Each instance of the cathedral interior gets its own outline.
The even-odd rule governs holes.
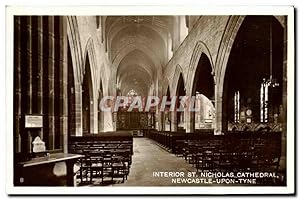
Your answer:
[[[108,185],[143,186],[161,186],[188,185],[182,182],[175,184],[168,177],[154,176],[154,172],[234,172],[262,172],[277,175],[257,180],[256,185],[286,185],[287,111],[287,16],[254,15],[208,16],[183,15],[179,16],[148,16],[14,16],[14,134],[14,186],[104,186]],[[138,96],[142,98],[153,96],[161,98],[165,96],[168,103],[174,97],[184,96],[195,97],[193,106],[198,108],[195,112],[184,110],[171,110],[169,103],[164,110],[155,107],[146,111],[135,108],[128,112],[129,102],[122,101],[122,109],[107,111],[101,109],[104,97],[121,97],[134,98]],[[181,105],[177,101],[174,105],[177,109]],[[199,186],[207,183],[192,183]]]

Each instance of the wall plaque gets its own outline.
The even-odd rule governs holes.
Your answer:
[[[41,115],[25,115],[25,128],[42,128],[43,126],[43,116]]]

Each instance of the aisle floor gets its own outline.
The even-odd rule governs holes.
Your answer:
[[[154,177],[153,174],[155,172],[182,172],[186,174],[189,172],[194,172],[197,170],[190,165],[191,164],[186,163],[184,159],[180,157],[178,157],[159,146],[152,140],[147,138],[134,138],[133,144],[134,151],[133,160],[128,178],[129,179],[122,184],[117,184],[116,186],[122,185],[127,186],[164,186],[187,185],[185,184],[174,184],[171,177]]]
[[[196,175],[196,169],[190,164],[186,162],[184,158],[175,156],[175,155],[169,152],[160,146],[154,141],[150,139],[146,138],[133,138],[133,148],[134,154],[132,157],[132,162],[127,180],[123,181],[114,179],[113,183],[110,181],[106,181],[102,182],[100,179],[96,180],[91,184],[83,185],[81,186],[112,186],[116,187],[123,186],[215,186],[215,179],[211,182],[195,182],[185,183],[182,181],[189,179],[200,179],[204,180],[205,177],[201,178],[198,173]],[[174,175],[174,172],[185,176],[173,177],[164,177],[165,174],[161,176],[157,176],[157,173],[164,173],[164,171],[168,175]],[[195,177],[189,178],[188,174],[193,173],[197,176]],[[220,186],[224,186],[227,184],[224,182],[216,184]],[[248,185],[246,184],[237,184],[240,185]]]
[[[146,138],[133,138],[133,148],[134,154],[132,157],[132,162],[129,174],[126,181],[122,182],[122,179],[118,180],[114,179],[113,184],[110,180],[102,182],[101,178],[97,179],[94,179],[93,183],[83,184],[77,184],[83,186],[196,186],[200,184],[172,183],[172,177],[159,176],[159,177],[153,175],[153,173],[158,172],[171,172],[184,173],[185,177],[182,178],[187,178],[187,172],[196,172],[196,169],[192,167],[192,165],[185,162],[184,158],[175,156],[175,155],[169,152],[160,146],[154,141],[150,139]]]

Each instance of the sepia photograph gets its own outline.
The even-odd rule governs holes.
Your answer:
[[[53,7],[37,8],[8,6],[6,10],[7,56],[8,95],[6,119],[10,122],[6,132],[7,142],[7,186],[9,194],[174,194],[198,195],[213,194],[294,194],[295,181],[294,70],[294,8],[289,6],[267,7],[216,7],[205,9],[197,7],[144,7],[138,8],[105,6],[81,8]]]

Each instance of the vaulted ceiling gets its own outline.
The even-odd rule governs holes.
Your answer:
[[[106,18],[104,26],[105,30],[105,36],[108,54],[113,66],[117,68],[117,78],[118,84],[123,95],[126,95],[129,90],[133,89],[140,95],[147,95],[150,87],[154,82],[162,68],[168,61],[168,40],[171,36],[172,38],[174,18],[173,16],[110,16]]]

